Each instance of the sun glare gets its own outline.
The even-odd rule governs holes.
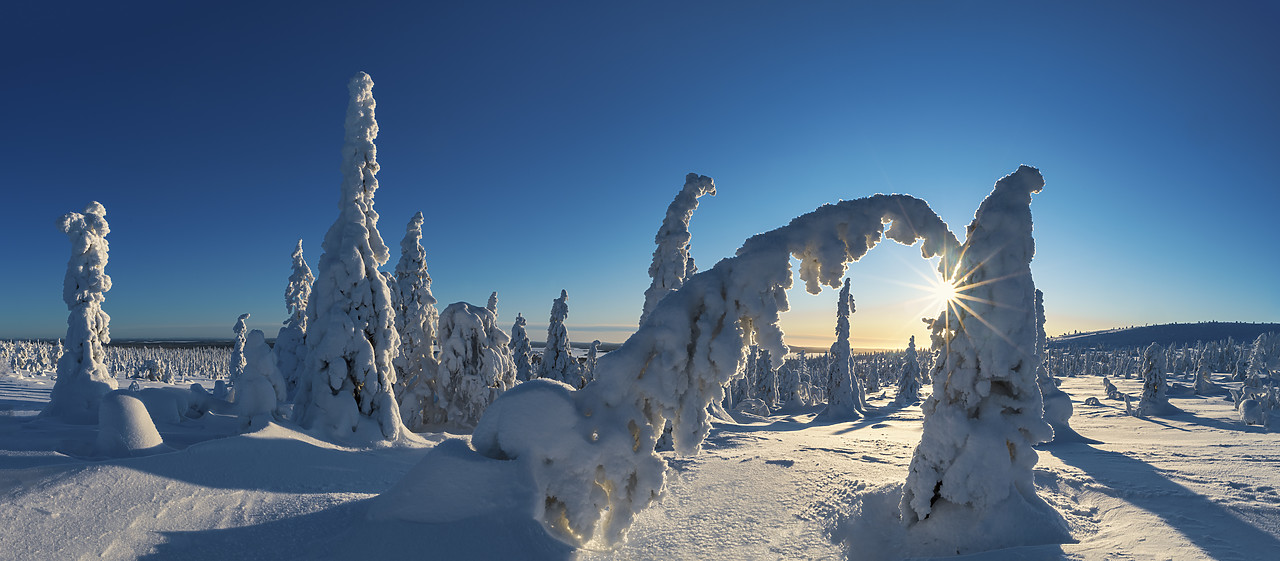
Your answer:
[[[936,309],[941,309],[949,303],[953,303],[959,298],[957,287],[951,282],[936,273],[930,283],[930,292]]]

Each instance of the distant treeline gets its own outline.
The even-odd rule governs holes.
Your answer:
[[[1176,323],[1124,328],[1102,331],[1072,334],[1049,338],[1050,348],[1085,347],[1110,348],[1147,346],[1153,342],[1165,347],[1171,344],[1185,345],[1194,344],[1199,341],[1204,342],[1224,340],[1230,337],[1238,342],[1255,340],[1261,333],[1280,332],[1280,323],[1208,322],[1199,323]]]

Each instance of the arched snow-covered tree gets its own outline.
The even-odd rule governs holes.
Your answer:
[[[850,340],[850,315],[855,311],[854,301],[851,295],[849,279],[845,279],[837,300],[836,340],[830,350],[830,360],[827,375],[827,388],[828,404],[819,417],[831,420],[840,420],[860,418],[864,413],[862,390],[858,378],[852,371]]]
[[[566,383],[575,388],[581,388],[584,383],[579,363],[572,357],[570,343],[564,322],[568,315],[567,292],[562,289],[560,297],[554,300],[550,315],[546,343],[539,368],[539,377],[552,379]]]
[[[527,381],[533,378],[532,365],[533,350],[526,329],[527,321],[519,313],[512,328],[511,339],[509,345],[515,367],[517,382]]]
[[[448,409],[448,422],[459,426],[474,427],[487,407],[502,393],[516,384],[515,368],[508,349],[509,337],[496,325],[496,316],[491,310],[459,302],[448,306],[440,316],[440,332],[439,397]]]
[[[59,218],[58,227],[71,241],[71,254],[64,279],[63,299],[69,310],[65,349],[57,364],[57,376],[49,402],[40,415],[78,424],[93,424],[99,421],[99,407],[103,396],[119,386],[105,364],[106,355],[103,346],[110,342],[109,325],[110,317],[101,307],[112,280],[105,272],[108,256],[109,245],[105,237],[110,231],[103,206],[96,201],[88,204],[83,213],[69,213]]]
[[[640,321],[642,325],[657,303],[669,293],[680,288],[688,277],[697,272],[689,248],[691,237],[689,225],[693,213],[698,207],[698,198],[708,194],[714,196],[716,192],[714,182],[710,177],[688,173],[683,187],[669,206],[661,226],[655,237],[656,248],[653,254],[653,260],[648,273],[652,279],[651,286],[645,291],[645,302]]]
[[[923,405],[923,434],[911,461],[901,503],[901,516],[914,540],[945,545],[948,554],[965,554],[1000,547],[1066,542],[1070,537],[1063,517],[1036,495],[1032,470],[1039,457],[1032,445],[1051,439],[1052,429],[1043,416],[1043,404],[1036,376],[1036,325],[1033,282],[1030,267],[1034,251],[1030,195],[1040,192],[1045,182],[1038,170],[1025,166],[998,181],[990,195],[981,204],[967,230],[966,240],[952,265],[944,258],[938,269],[955,288],[957,296],[930,325],[946,351],[940,371],[933,376],[933,392]]]
[[[289,396],[293,396],[296,391],[301,369],[305,363],[306,346],[305,339],[307,328],[306,313],[314,277],[303,256],[302,240],[300,238],[292,254],[292,271],[285,292],[286,310],[290,315],[278,333],[273,350],[276,356],[278,369],[286,382]]]
[[[308,311],[307,366],[294,407],[295,419],[305,428],[322,429],[336,436],[358,434],[362,419],[376,424],[381,438],[398,439],[404,428],[392,389],[396,376],[392,361],[400,349],[389,287],[377,268],[389,260],[389,251],[377,229],[378,214],[373,208],[379,167],[374,142],[378,131],[370,76],[360,71],[349,84],[351,98],[346,117],[342,167],[343,177],[338,205],[339,215],[324,237],[316,281]],[[358,438],[378,438],[368,432]]]
[[[421,245],[423,214],[419,211],[410,220],[406,227],[406,233],[401,242],[401,255],[394,272],[395,316],[396,329],[400,341],[399,354],[393,361],[397,376],[395,390],[400,403],[401,416],[406,425],[413,430],[421,429],[426,424],[442,422],[446,415],[443,403],[437,403],[435,397],[438,363],[435,356],[438,316],[436,301],[431,291],[431,278],[427,271],[425,248]]]

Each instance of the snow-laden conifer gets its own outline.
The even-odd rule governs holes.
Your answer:
[[[915,344],[915,337],[911,335],[904,357],[903,367],[900,372],[897,393],[895,400],[898,404],[907,404],[918,401],[922,382],[918,355]]]
[[[550,315],[546,343],[539,368],[539,377],[552,379],[566,383],[576,388],[581,388],[584,384],[579,363],[572,357],[570,343],[564,322],[568,315],[567,292],[562,289],[560,297],[554,300]]]
[[[1035,363],[1037,382],[1041,390],[1044,410],[1044,418],[1054,429],[1053,442],[1079,438],[1078,434],[1069,426],[1069,420],[1073,412],[1070,396],[1059,388],[1056,380],[1051,376],[1047,367],[1047,338],[1044,328],[1046,319],[1044,313],[1043,292],[1036,288],[1035,293],[1036,332],[1036,356]]]
[[[512,328],[511,339],[509,344],[515,368],[517,382],[523,382],[533,378],[532,366],[533,350],[526,329],[527,321],[519,313]]]
[[[645,291],[645,302],[640,321],[642,325],[659,301],[669,293],[680,288],[688,278],[697,271],[689,249],[691,237],[689,225],[693,213],[698,207],[698,198],[708,194],[714,196],[716,192],[714,182],[710,177],[689,173],[683,187],[669,206],[661,226],[655,237],[656,248],[653,254],[653,260],[649,269],[649,275],[652,279],[651,286]]]
[[[296,392],[301,369],[305,363],[306,348],[305,341],[307,326],[307,309],[314,277],[303,256],[302,240],[300,238],[292,254],[292,272],[285,290],[285,298],[286,310],[290,315],[278,333],[273,350],[276,356],[278,370],[286,382],[289,396],[293,396]]]
[[[992,193],[981,204],[967,230],[967,239],[953,261],[944,258],[938,269],[955,286],[961,302],[949,304],[931,326],[947,351],[941,371],[934,374],[933,393],[921,407],[925,415],[921,440],[912,457],[901,503],[901,517],[914,539],[947,544],[948,553],[966,554],[1002,545],[1061,543],[1070,537],[1061,516],[1036,495],[1033,472],[1038,456],[1032,445],[1052,438],[1052,427],[1044,420],[1041,393],[1036,380],[1036,322],[1030,265],[1034,252],[1030,195],[1040,192],[1045,182],[1038,170],[1024,166],[998,181]]]
[[[69,213],[59,218],[58,227],[71,241],[71,254],[64,279],[63,299],[69,310],[65,349],[57,364],[57,378],[50,394],[50,400],[41,415],[77,424],[91,424],[99,421],[99,408],[102,397],[119,386],[105,364],[105,352],[103,346],[110,342],[109,325],[110,317],[101,307],[112,280],[105,272],[108,256],[109,245],[105,237],[110,231],[103,206],[96,201],[88,204],[83,213]]]
[[[486,308],[496,316],[497,314],[497,306],[498,302],[497,293],[496,291],[489,296]]]
[[[382,438],[397,439],[404,428],[392,390],[396,377],[392,361],[398,353],[399,342],[389,288],[378,267],[389,260],[389,251],[377,230],[378,215],[374,209],[374,195],[378,187],[376,149],[374,142],[378,132],[371,78],[361,71],[349,83],[351,98],[346,117],[342,169],[343,177],[338,204],[339,215],[325,236],[308,313],[307,371],[300,385],[294,412],[296,420],[306,428],[321,429],[336,435],[352,435],[364,419],[377,424]]]
[[[247,332],[246,319],[250,317],[250,313],[244,313],[239,316],[233,327],[232,331],[234,335],[232,351],[228,361],[229,382],[234,385],[239,381],[247,362],[244,354]]]
[[[584,367],[584,377],[586,384],[594,380],[598,357],[598,352],[601,341],[597,340],[593,340],[588,350]]]
[[[397,376],[395,389],[400,405],[401,416],[407,427],[417,431],[426,424],[442,422],[445,416],[444,404],[435,400],[437,370],[438,366],[434,349],[436,345],[438,316],[435,299],[431,291],[431,278],[427,271],[425,248],[421,245],[423,214],[419,211],[410,219],[400,245],[401,255],[394,271],[395,317],[396,330],[400,341],[399,354],[393,361]]]
[[[1165,373],[1160,367],[1160,356],[1164,353],[1158,344],[1152,343],[1143,351],[1141,371],[1143,382],[1143,393],[1135,411],[1136,416],[1164,415],[1178,411],[1175,407],[1170,404],[1168,397],[1168,390]]]
[[[287,398],[287,390],[285,381],[278,369],[271,347],[266,344],[264,332],[255,329],[249,332],[245,338],[243,349],[245,364],[239,377],[236,381],[231,396],[234,411],[239,417],[244,428],[261,428],[275,416],[280,406]]]
[[[489,309],[458,302],[448,306],[440,315],[440,352],[438,383],[438,397],[448,410],[447,422],[457,426],[474,427],[487,407],[502,393],[516,384],[515,368],[508,348],[509,338],[497,325],[495,314]]]
[[[864,412],[862,391],[858,377],[852,371],[850,340],[850,316],[855,310],[854,300],[850,294],[850,279],[845,279],[837,300],[836,340],[830,350],[830,359],[826,383],[828,404],[820,416],[825,419],[840,420],[860,418]]]

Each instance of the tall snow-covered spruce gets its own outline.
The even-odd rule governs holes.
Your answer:
[[[645,301],[640,320],[642,325],[658,302],[669,293],[680,288],[688,277],[697,272],[689,248],[691,237],[689,226],[692,215],[698,206],[698,198],[704,195],[716,195],[716,190],[712,178],[694,173],[689,173],[681,190],[670,204],[660,228],[655,237],[656,248],[653,254],[653,260],[649,269],[649,275],[652,279],[651,286],[645,291]]]
[[[851,295],[849,278],[845,280],[838,297],[837,312],[836,340],[831,347],[826,386],[828,401],[827,406],[819,416],[824,419],[837,420],[860,418],[864,412],[862,391],[859,379],[852,371],[851,362],[850,331],[850,316],[854,309],[854,301]]]
[[[400,339],[399,355],[393,361],[397,376],[396,395],[399,400],[402,419],[409,428],[419,431],[425,424],[442,422],[446,416],[443,404],[436,401],[438,364],[434,352],[437,341],[438,313],[435,306],[436,300],[431,291],[431,278],[427,271],[425,248],[421,245],[423,214],[419,211],[410,220],[401,243],[401,255],[394,272],[395,326]]]
[[[71,254],[64,279],[63,298],[70,312],[63,353],[57,363],[57,376],[48,404],[40,415],[78,424],[92,424],[99,422],[99,406],[103,396],[119,387],[105,364],[106,353],[102,346],[110,342],[109,326],[110,316],[100,308],[111,285],[111,279],[105,272],[109,246],[105,237],[110,231],[103,206],[96,201],[88,204],[83,213],[69,213],[59,218],[58,227],[71,241]]]
[[[539,368],[539,377],[552,379],[566,383],[576,388],[584,384],[580,366],[576,359],[572,357],[570,343],[564,322],[568,314],[567,291],[562,290],[560,297],[554,300],[550,315],[546,343]]]
[[[1066,542],[1071,537],[1060,515],[1036,495],[1032,470],[1039,457],[1031,445],[1051,439],[1053,430],[1045,420],[1040,389],[1037,383],[1036,319],[1030,263],[1034,254],[1030,195],[1040,192],[1045,182],[1037,169],[1026,166],[1001,179],[977,210],[953,269],[944,260],[939,269],[956,287],[957,297],[931,325],[943,340],[945,351],[941,372],[934,376],[933,393],[923,405],[923,434],[913,456],[901,499],[901,515],[914,543],[942,548],[949,554],[965,554],[1000,547]]]
[[[301,370],[305,363],[306,348],[305,341],[307,326],[306,312],[313,283],[315,279],[303,256],[302,240],[300,238],[292,254],[292,272],[285,290],[285,298],[286,310],[290,315],[278,333],[273,350],[276,357],[277,367],[287,385],[288,394],[291,398],[296,392]]]
[[[392,361],[400,350],[389,286],[377,268],[389,260],[389,251],[377,229],[378,215],[373,208],[379,168],[374,141],[378,133],[371,78],[361,71],[349,83],[351,98],[345,122],[346,138],[343,148],[341,195],[338,202],[339,216],[325,235],[311,302],[308,308],[307,367],[296,398],[295,419],[306,428],[324,430],[335,436],[352,436],[363,422],[376,423],[383,439],[399,439],[404,427],[392,390],[396,377]]]

